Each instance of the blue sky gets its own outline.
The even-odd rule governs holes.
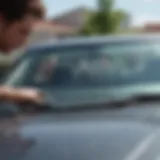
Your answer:
[[[116,8],[122,8],[130,13],[133,17],[133,24],[136,25],[142,25],[147,22],[154,21],[160,21],[160,0],[116,0]],[[43,0],[46,6],[48,12],[48,16],[54,16],[64,11],[66,11],[71,8],[81,5],[89,6],[94,8],[96,3],[96,0],[63,0],[65,1],[59,0]]]

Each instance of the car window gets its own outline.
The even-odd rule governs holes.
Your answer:
[[[30,78],[24,78],[23,84],[42,87],[42,86],[49,87],[94,87],[103,86],[107,87],[131,84],[142,83],[155,82],[160,80],[159,70],[158,69],[160,66],[160,45],[155,42],[133,42],[135,43],[105,44],[93,45],[73,47],[65,47],[51,48],[43,50],[38,50],[31,54],[31,53],[26,54],[26,58],[22,59],[21,63],[25,63],[25,59],[30,58],[33,60],[30,62],[29,73],[24,73],[22,74]]]

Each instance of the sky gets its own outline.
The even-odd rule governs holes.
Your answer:
[[[130,13],[132,17],[133,25],[140,26],[148,22],[152,22],[159,21],[160,23],[160,0],[115,0],[115,7],[117,8],[121,8]],[[48,17],[55,16],[72,8],[80,6],[87,6],[93,8],[95,8],[96,4],[96,0],[55,0],[43,0],[45,5],[46,5]]]

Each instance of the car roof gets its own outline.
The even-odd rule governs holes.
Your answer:
[[[110,43],[115,42],[115,43],[121,41],[127,41],[142,40],[146,40],[155,39],[160,40],[160,34],[136,34],[134,35],[117,35],[99,36],[81,37],[76,37],[60,39],[54,40],[56,39],[51,40],[36,44],[32,45],[31,45],[26,49],[30,50],[41,49],[50,47],[55,46],[63,46],[78,45],[82,45],[100,43],[106,43],[106,42]]]

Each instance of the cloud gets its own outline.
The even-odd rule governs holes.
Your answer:
[[[145,24],[146,23],[153,22],[157,22],[155,23],[159,22],[160,24],[160,14],[159,16],[157,15],[142,14],[142,15],[133,16],[133,25],[136,26],[141,26]]]

